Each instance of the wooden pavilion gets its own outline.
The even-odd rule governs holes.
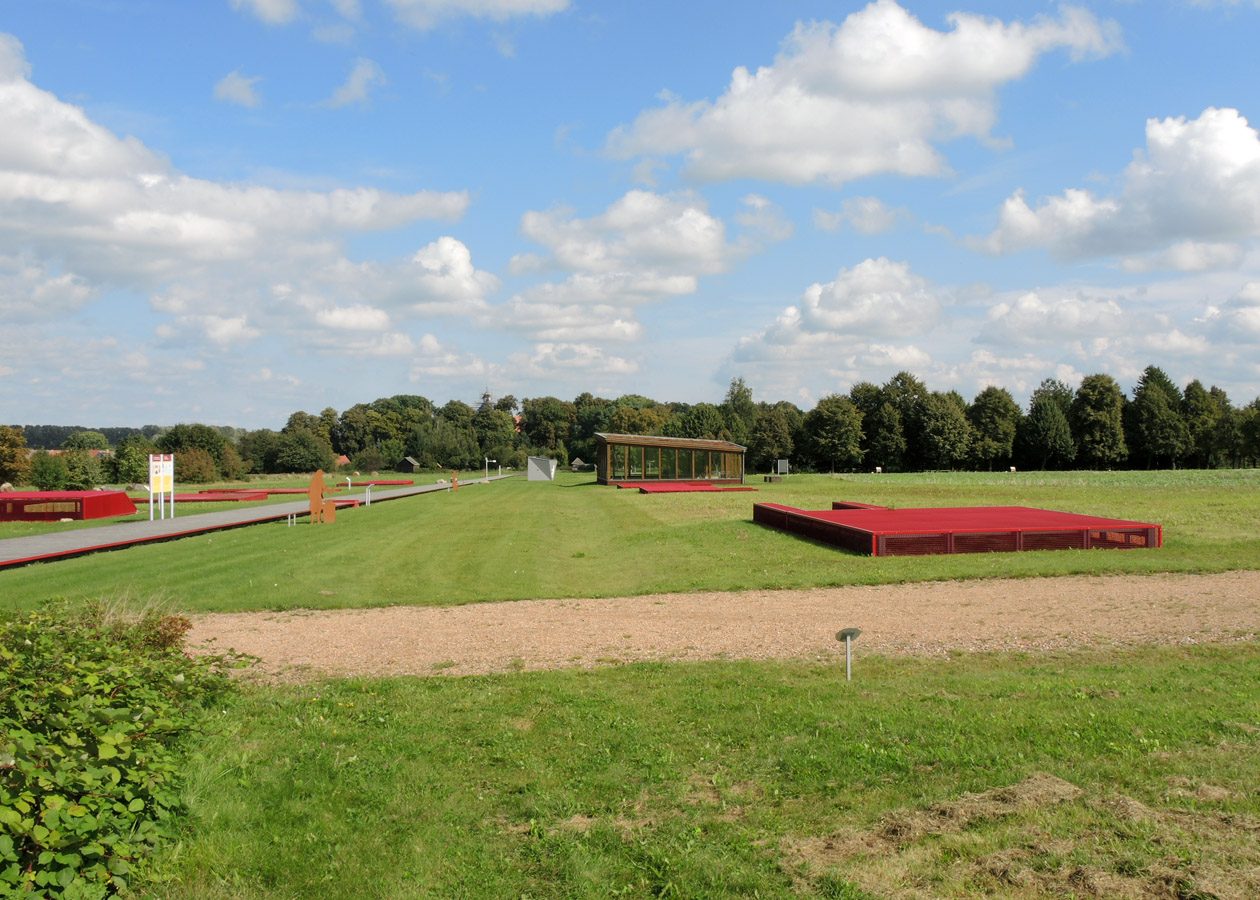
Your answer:
[[[673,481],[684,482],[743,483],[745,447],[729,441],[653,436],[597,433],[596,469],[598,482],[602,484],[644,481],[668,482]]]

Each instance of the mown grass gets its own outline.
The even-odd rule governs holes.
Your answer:
[[[914,890],[921,896],[1050,895],[1254,896],[1260,885],[1260,644],[1025,656],[976,655],[937,661],[861,658],[851,684],[840,666],[797,663],[642,664],[610,669],[459,678],[328,681],[280,688],[251,687],[222,717],[222,729],[196,761],[191,777],[192,835],[164,861],[169,880],[153,889],[161,897],[434,897],[783,896],[876,897]],[[1047,773],[1083,791],[1058,800],[1033,791],[1009,810],[988,810],[966,794],[1028,784],[1033,773]]]
[[[595,485],[590,476],[565,476],[557,483],[531,483],[519,478],[375,505],[340,515],[333,527],[261,525],[168,543],[0,572],[0,607],[28,608],[47,597],[162,596],[188,611],[352,607],[398,604],[435,605],[545,597],[592,597],[679,591],[801,587],[1001,576],[1023,577],[1086,573],[1208,572],[1260,567],[1260,470],[1166,472],[793,476],[783,484],[755,484],[757,493],[647,495]],[[1035,506],[1163,523],[1166,546],[1152,551],[1069,551],[874,559],[858,556],[752,524],[752,503],[761,500],[825,509],[833,499],[852,499],[898,506],[987,504]]]

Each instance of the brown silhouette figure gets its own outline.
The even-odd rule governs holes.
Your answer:
[[[310,503],[310,523],[315,524],[324,523],[331,524],[335,522],[335,500],[324,500],[324,496],[327,490],[324,480],[324,473],[321,468],[313,474],[308,491],[308,495]]]

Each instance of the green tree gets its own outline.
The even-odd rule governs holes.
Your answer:
[[[65,489],[70,490],[90,490],[101,484],[104,479],[102,468],[97,458],[92,455],[88,450],[75,449],[66,451],[61,455],[65,462],[66,474]]]
[[[0,482],[9,482],[15,484],[24,484],[30,472],[30,460],[27,450],[24,430],[18,426],[0,426]]]
[[[521,416],[521,430],[531,446],[555,455],[567,445],[576,421],[576,411],[573,403],[551,396],[536,398],[526,398],[520,402]]]
[[[249,472],[258,473],[267,473],[279,471],[275,468],[275,459],[280,437],[278,433],[269,429],[259,429],[243,434],[237,445],[237,450]]]
[[[31,458],[30,481],[38,489],[44,491],[65,490],[69,477],[66,462],[62,455],[53,455],[43,450],[35,452]]]
[[[1068,421],[1060,403],[1051,391],[1033,393],[1028,416],[1022,418],[1018,427],[1016,444],[1021,467],[1041,470],[1066,468],[1075,458],[1077,452]]]
[[[459,425],[444,417],[439,417],[419,425],[408,438],[406,452],[427,468],[464,470],[479,467],[482,462],[482,455],[471,425]]]
[[[443,419],[458,427],[467,427],[471,428],[472,420],[475,410],[469,405],[458,400],[452,399],[438,410],[438,415]]]
[[[1199,380],[1195,379],[1188,384],[1183,393],[1181,411],[1183,420],[1187,426],[1190,446],[1187,458],[1188,464],[1201,468],[1214,468],[1229,458],[1229,449],[1221,445],[1221,438],[1229,432],[1221,427],[1222,420],[1230,414],[1231,408],[1227,396],[1223,390],[1214,386],[1209,392]]]
[[[1008,466],[1013,453],[1014,441],[1022,414],[1010,393],[1004,388],[989,386],[979,392],[965,413],[973,429],[972,456],[980,466],[991,471],[996,464]]]
[[[757,410],[752,391],[740,376],[731,380],[721,408],[730,439],[739,444],[747,445],[753,428],[756,422]]]
[[[229,441],[219,429],[207,425],[195,423],[194,424],[177,424],[157,438],[156,443],[159,450],[164,453],[177,455],[191,449],[200,449],[209,453],[214,460],[217,468],[220,464],[223,449]]]
[[[863,465],[868,468],[884,465],[880,461],[875,459],[871,451],[871,443],[875,436],[872,426],[878,412],[885,402],[882,390],[872,382],[864,381],[851,386],[848,397],[862,415],[863,427]]]
[[[1077,390],[1072,401],[1070,420],[1071,430],[1077,445],[1077,456],[1084,465],[1095,468],[1107,468],[1123,462],[1128,455],[1123,423],[1124,394],[1112,376],[1100,373],[1086,376]]]
[[[513,446],[516,436],[516,424],[512,415],[485,403],[473,416],[472,425],[483,455],[498,458],[491,451]]]
[[[748,443],[748,453],[753,470],[760,469],[771,470],[776,460],[782,458],[787,459],[791,457],[794,447],[791,425],[785,412],[776,406],[769,406],[760,410]]]
[[[896,409],[900,418],[906,445],[903,455],[903,469],[921,468],[928,464],[922,444],[923,419],[929,395],[926,385],[909,372],[900,371],[880,388],[884,399]]]
[[[621,402],[627,398],[619,399],[612,415],[610,426],[614,433],[644,435],[661,435],[671,415],[669,408],[650,401],[645,405],[639,405],[637,396],[632,395],[635,401],[634,405]]]
[[[929,395],[923,409],[921,420],[920,449],[921,458],[928,467],[936,469],[957,469],[967,457],[970,450],[972,430],[966,416],[965,405],[961,397],[948,393],[936,392]]]
[[[1240,455],[1242,460],[1250,460],[1252,464],[1260,463],[1260,397],[1238,412],[1238,423]]]
[[[730,434],[727,428],[727,421],[719,407],[713,404],[702,402],[686,408],[683,412],[674,415],[666,425],[663,432],[669,436],[702,439],[719,439]]]
[[[219,472],[217,464],[213,456],[207,451],[198,447],[192,447],[175,454],[175,480],[177,484],[204,484],[218,480]]]
[[[276,472],[312,472],[318,469],[329,470],[333,468],[334,456],[330,442],[315,432],[298,427],[291,431],[281,433],[276,444],[274,466]]]
[[[109,442],[105,435],[99,431],[91,430],[81,430],[70,434],[62,444],[62,449],[71,450],[104,450],[109,448]]]
[[[577,396],[573,402],[575,417],[570,439],[568,445],[570,459],[581,459],[588,464],[594,462],[597,451],[595,434],[611,431],[611,417],[614,411],[614,403],[604,398],[595,397],[587,391]]]
[[[152,441],[142,434],[136,434],[123,439],[116,448],[112,461],[112,478],[114,482],[122,484],[136,483],[147,484],[149,476],[148,457],[157,450]]]
[[[1159,367],[1147,366],[1134,390],[1133,400],[1127,409],[1126,426],[1126,437],[1132,458],[1149,467],[1176,467],[1179,460],[1191,447],[1191,435],[1182,414],[1183,397],[1179,389]]]
[[[899,411],[890,403],[884,401],[875,411],[870,419],[863,421],[863,430],[867,436],[866,440],[868,448],[865,458],[866,463],[870,468],[878,467],[887,471],[897,471],[903,468],[907,444]]]
[[[861,413],[848,397],[836,393],[821,398],[816,406],[804,418],[803,429],[808,438],[810,454],[815,465],[821,471],[848,470],[860,464],[862,457],[862,428]]]

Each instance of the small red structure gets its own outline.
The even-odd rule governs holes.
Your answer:
[[[772,503],[754,504],[753,520],[758,523],[872,556],[915,555],[1060,549],[1122,549],[1162,547],[1162,527],[1157,524],[1090,516],[1026,507],[976,507],[891,509],[841,500],[830,510],[809,511]]]
[[[45,491],[41,492],[12,492],[0,493],[0,521],[57,521],[63,519],[79,520],[105,518],[135,514],[138,510],[124,491]]]

